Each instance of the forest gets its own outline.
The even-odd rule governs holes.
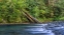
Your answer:
[[[0,0],[0,23],[25,23],[34,22],[32,23],[36,22],[35,23],[39,21],[40,22],[45,22],[58,21],[63,21],[64,19],[64,0]]]

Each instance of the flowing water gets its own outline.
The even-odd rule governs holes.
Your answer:
[[[55,22],[53,22],[51,23],[39,24],[22,24],[18,25],[20,24],[16,25],[0,25],[0,35],[64,35],[64,22],[57,22],[59,23]]]

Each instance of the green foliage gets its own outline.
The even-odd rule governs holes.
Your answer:
[[[23,22],[28,20],[24,19],[24,17],[22,13],[23,12],[21,12],[16,8],[21,8],[19,7],[23,8],[23,5],[25,7],[27,5],[24,5],[24,1],[23,0],[20,4],[20,1],[22,0],[18,1],[18,3],[17,0],[6,0],[8,1],[4,1],[0,2],[0,22],[2,22],[7,23],[7,22],[11,23],[18,22]],[[16,5],[16,1],[17,3]],[[21,4],[22,4],[22,5],[21,6]],[[22,18],[21,19],[21,17],[22,17]],[[21,20],[22,19],[24,20]]]
[[[21,23],[21,22],[28,22],[28,20],[26,19],[26,17],[23,15],[22,10],[20,12],[19,9],[26,9],[26,11],[28,11],[28,13],[30,13],[34,17],[41,21],[41,22],[45,22],[45,21],[56,21],[56,20],[64,20],[64,10],[63,9],[64,8],[64,3],[63,2],[64,2],[64,0],[60,0],[55,3],[55,5],[53,6],[58,7],[59,9],[61,9],[61,12],[58,11],[58,9],[55,8],[55,9],[52,7],[51,6],[48,6],[46,5],[47,4],[47,1],[46,0],[0,0],[0,21],[1,23]],[[26,8],[27,8],[27,9]]]

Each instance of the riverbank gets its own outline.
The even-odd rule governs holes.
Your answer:
[[[47,24],[51,23],[54,24],[61,23],[59,24],[64,23],[64,21],[53,21],[51,22],[47,22],[35,23],[31,23],[27,22],[23,23],[0,23],[0,25],[16,25],[27,24]]]

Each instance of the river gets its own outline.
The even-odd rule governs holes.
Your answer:
[[[0,25],[0,35],[64,35],[64,22],[57,22],[59,23],[55,22],[53,22],[51,23],[39,24],[24,24],[12,25]]]

